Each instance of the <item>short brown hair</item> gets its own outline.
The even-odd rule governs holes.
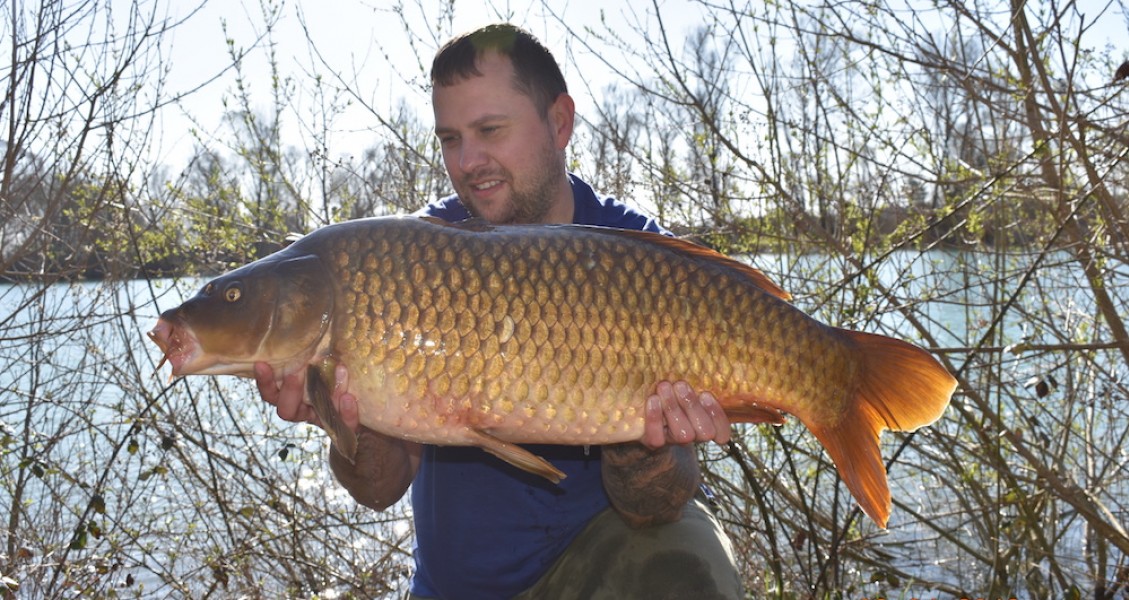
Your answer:
[[[478,59],[485,53],[492,50],[510,59],[515,71],[515,88],[531,98],[542,115],[546,115],[550,105],[563,93],[567,93],[567,86],[556,60],[548,49],[533,34],[506,22],[486,26],[453,38],[439,50],[434,59],[431,70],[432,85],[447,86],[468,78],[482,75],[477,66]]]

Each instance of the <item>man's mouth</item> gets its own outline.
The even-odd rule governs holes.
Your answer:
[[[489,189],[502,184],[502,180],[491,180],[480,183],[472,184],[471,183],[471,187],[476,190],[481,191]]]

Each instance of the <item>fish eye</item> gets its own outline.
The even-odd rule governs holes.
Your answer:
[[[235,302],[239,300],[241,296],[241,290],[238,284],[233,284],[227,288],[224,293],[227,302]]]

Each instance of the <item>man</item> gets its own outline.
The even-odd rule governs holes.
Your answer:
[[[336,477],[357,501],[380,511],[399,500],[411,484],[417,543],[412,598],[739,598],[740,584],[728,542],[711,514],[694,498],[700,477],[692,443],[710,440],[727,443],[730,425],[715,398],[707,393],[697,394],[684,382],[661,382],[647,401],[645,435],[640,442],[592,448],[539,445],[530,448],[568,475],[558,486],[518,470],[475,448],[426,446],[384,436],[359,426],[357,400],[347,393],[347,372],[339,367],[334,401],[345,422],[358,430],[357,464],[352,465],[333,449],[329,460]],[[574,124],[574,105],[554,57],[532,35],[510,24],[488,26],[452,40],[438,52],[432,67],[435,130],[456,195],[428,206],[420,212],[455,222],[474,215],[494,223],[578,223],[664,232],[652,220],[610,198],[598,198],[591,187],[566,171],[566,152]],[[302,372],[277,383],[266,364],[255,369],[260,392],[284,420],[317,421],[302,399]]]

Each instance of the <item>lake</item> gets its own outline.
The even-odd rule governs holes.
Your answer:
[[[900,252],[875,260],[871,268],[823,256],[760,256],[754,262],[796,295],[796,305],[829,323],[900,337],[938,349],[968,385],[938,424],[914,436],[884,436],[895,504],[889,532],[849,515],[853,505],[812,437],[793,419],[784,428],[740,427],[737,439],[745,454],[739,459],[713,445],[700,449],[722,514],[752,586],[804,595],[814,589],[836,589],[846,594],[927,597],[949,592],[985,597],[1022,596],[1114,585],[1127,560],[1113,536],[1077,507],[1089,502],[1047,482],[1049,472],[1076,484],[1114,527],[1128,516],[1126,369],[1120,354],[1092,343],[1107,338],[1077,268],[1064,256]],[[196,291],[199,279],[0,285],[0,450],[3,454],[0,508],[7,517],[3,575],[21,583],[21,597],[92,596],[146,597],[313,596],[401,597],[411,566],[410,507],[405,502],[381,514],[361,508],[333,481],[324,464],[325,438],[317,428],[282,422],[258,397],[252,382],[229,377],[170,380],[156,368],[160,355],[144,335],[160,313]],[[1110,282],[1126,279],[1123,265],[1109,268]],[[1006,351],[1018,343],[1035,348],[1025,352]],[[1029,270],[1034,274],[1020,290],[1017,282]]]

